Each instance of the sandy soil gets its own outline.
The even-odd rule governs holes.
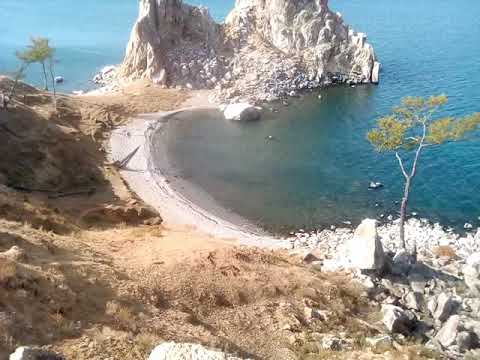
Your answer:
[[[144,360],[156,344],[166,341],[198,343],[254,359],[431,359],[419,349],[383,349],[375,354],[364,348],[364,337],[377,333],[377,309],[366,302],[362,289],[342,274],[323,274],[286,252],[235,246],[239,243],[200,231],[198,226],[166,221],[162,223],[159,215],[138,198],[120,176],[116,166],[107,160],[103,141],[120,125],[128,123],[130,117],[140,113],[172,110],[185,100],[187,94],[140,85],[131,94],[90,97],[60,97],[58,112],[52,108],[50,95],[23,84],[9,111],[0,113],[0,148],[2,155],[0,166],[0,359],[6,358],[19,345],[42,346],[62,354],[69,360]],[[352,349],[343,352],[323,351],[319,345],[323,336],[342,332],[352,341]],[[311,318],[311,308],[326,311],[328,322]],[[8,80],[0,77],[0,91],[10,88]],[[144,126],[152,119],[139,117],[136,121]],[[161,212],[160,216],[168,218],[173,214]]]

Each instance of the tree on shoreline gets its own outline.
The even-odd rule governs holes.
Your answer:
[[[54,109],[57,110],[57,103],[54,66],[54,62],[55,49],[50,46],[50,41],[48,38],[38,37],[31,37],[31,43],[26,50],[17,52],[16,55],[18,59],[22,62],[22,68],[25,69],[31,64],[38,63],[42,66],[44,81],[44,90],[49,91],[48,84],[47,67],[50,76],[53,92],[53,101]]]
[[[419,161],[424,149],[455,141],[468,140],[468,136],[480,127],[480,112],[462,118],[446,117],[437,118],[438,113],[448,102],[447,96],[440,95],[428,98],[418,97],[405,97],[399,106],[393,109],[391,114],[378,119],[376,127],[367,133],[367,138],[378,152],[390,152],[394,153],[399,164],[404,180],[404,191],[400,211],[400,226],[399,233],[401,246],[406,250],[405,232],[404,228],[411,187],[418,172]],[[411,255],[416,259],[417,251],[415,239]],[[404,159],[409,155],[409,163]]]
[[[42,67],[43,74],[44,80],[44,90],[48,91],[47,63],[53,58],[55,51],[50,45],[48,38],[38,37],[31,37],[31,43],[26,50],[22,51],[18,51],[16,54],[17,58],[26,64],[39,63]]]

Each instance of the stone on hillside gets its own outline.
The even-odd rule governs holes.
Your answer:
[[[370,338],[366,338],[366,343],[373,348],[387,348],[392,346],[393,344],[393,340],[391,336],[387,335],[381,335],[374,337]]]
[[[480,252],[472,254],[467,260],[466,264],[463,268],[464,278],[465,276],[465,282],[475,296],[480,296]]]
[[[404,299],[404,303],[406,307],[407,308],[411,310],[421,311],[424,306],[424,298],[422,293],[414,292],[412,291],[407,294]]]
[[[458,308],[460,303],[457,299],[450,295],[446,293],[441,293],[437,298],[437,303],[436,308],[432,316],[437,320],[443,322],[447,320]]]
[[[56,354],[42,349],[29,347],[19,347],[9,356],[9,360],[64,360],[64,358]]]
[[[9,250],[2,252],[0,252],[0,257],[8,259],[14,261],[22,261],[26,259],[26,255],[24,250],[17,246],[12,246]]]
[[[406,311],[399,307],[392,305],[382,305],[383,322],[389,332],[394,333],[399,333],[405,335],[409,335],[415,326],[415,315],[408,311]]]
[[[242,360],[240,358],[217,351],[209,350],[200,345],[183,343],[167,342],[169,343],[164,343],[156,347],[149,356],[148,360]]]
[[[442,346],[447,347],[454,345],[460,328],[460,317],[457,315],[455,315],[450,317],[437,334],[435,338],[439,341]]]
[[[348,254],[350,265],[353,268],[364,270],[375,270],[382,272],[385,266],[386,260],[382,244],[377,233],[377,221],[373,219],[365,219],[357,228],[352,239],[348,242]]]

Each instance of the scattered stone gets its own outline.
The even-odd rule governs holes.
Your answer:
[[[408,311],[406,311],[401,308],[397,306],[391,305],[382,305],[383,322],[389,332],[393,333],[397,333],[405,335],[409,335],[413,329],[415,325],[415,315]]]
[[[404,301],[405,307],[411,310],[420,311],[422,310],[424,302],[424,298],[422,293],[416,292],[410,292],[405,296]]]
[[[473,229],[473,225],[469,223],[465,223],[464,228],[465,229]]]
[[[459,331],[460,323],[460,318],[457,314],[449,318],[440,330],[436,336],[436,340],[440,342],[442,346],[447,347],[451,346],[451,345],[455,344],[457,336]]]
[[[433,317],[441,322],[445,321],[456,311],[460,304],[457,299],[450,295],[445,293],[441,293],[437,298],[437,303],[436,308],[433,314]]]
[[[374,337],[366,338],[366,343],[373,348],[387,348],[392,346],[393,342],[393,340],[391,336],[387,335],[381,335]]]
[[[340,351],[342,350],[344,345],[345,345],[345,341],[340,338],[337,337],[332,335],[328,335],[323,337],[321,344],[322,350]]]

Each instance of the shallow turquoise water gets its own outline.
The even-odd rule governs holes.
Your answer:
[[[315,228],[346,221],[359,222],[363,217],[394,213],[402,191],[400,173],[394,156],[376,154],[365,139],[365,134],[378,116],[384,114],[404,96],[446,93],[451,97],[446,112],[455,115],[463,115],[480,110],[480,3],[469,0],[449,1],[425,0],[418,2],[387,0],[380,1],[338,0],[331,2],[357,30],[367,32],[383,65],[382,83],[378,86],[336,88],[323,91],[323,98],[320,102],[315,95],[307,96],[279,114],[269,113],[264,121],[251,124],[236,124],[214,119],[195,119],[189,123],[177,124],[170,146],[170,154],[180,166],[180,175],[201,186],[224,206],[270,229],[279,230],[286,228]],[[411,201],[411,210],[447,225],[463,226],[466,221],[479,225],[480,207],[480,143],[450,144],[442,149],[428,151],[423,158]],[[386,187],[380,191],[368,191],[369,180],[381,181]],[[278,140],[266,142],[265,137],[271,135]]]
[[[395,158],[376,154],[365,140],[365,134],[377,117],[385,113],[403,96],[447,93],[451,100],[447,113],[461,115],[480,110],[480,2],[472,0],[425,0],[414,2],[410,0],[330,0],[331,7],[343,13],[345,18],[356,30],[367,32],[383,65],[382,81],[379,86],[331,89],[323,92],[323,99],[319,102],[316,96],[306,97],[280,114],[270,114],[265,121],[253,124],[233,124],[209,118],[182,124],[172,130],[178,134],[178,141],[170,143],[170,154],[179,165],[179,173],[202,187],[224,206],[268,228],[277,230],[284,227],[318,227],[347,220],[355,222],[366,216],[374,216],[393,212],[401,193],[401,182]],[[14,52],[26,44],[30,35],[49,36],[58,50],[57,74],[65,76],[64,92],[91,86],[89,79],[103,66],[120,62],[137,12],[137,0],[74,1],[70,0],[0,0],[0,73],[16,67]],[[466,220],[477,224],[480,213],[480,145],[476,143],[447,145],[444,149],[427,152],[412,194],[411,210],[446,224],[462,225]],[[194,2],[209,5],[215,18],[223,19],[234,1],[211,0]],[[375,193],[367,190],[368,182],[373,179],[386,183],[386,188]],[[32,69],[27,80],[38,83],[40,79],[38,69]],[[264,137],[273,135],[278,140],[266,143]]]

